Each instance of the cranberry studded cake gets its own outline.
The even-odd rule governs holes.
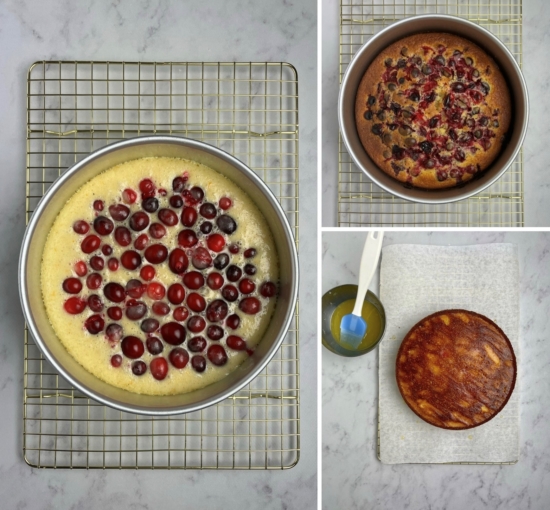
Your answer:
[[[398,387],[405,401],[414,413],[430,424],[447,429],[468,429],[485,423],[498,414],[506,404],[514,388],[516,377],[516,361],[512,346],[503,331],[491,320],[474,312],[463,310],[444,310],[426,317],[411,329],[401,344],[396,361],[396,374]]]
[[[276,300],[278,272],[276,250],[271,233],[262,215],[247,195],[231,181],[209,168],[190,161],[170,158],[143,158],[116,166],[90,180],[67,202],[54,223],[47,239],[42,262],[42,290],[47,312],[55,332],[72,356],[87,370],[108,383],[137,393],[161,395],[183,393],[206,386],[226,376],[251,354],[268,326]]]
[[[493,59],[471,41],[447,33],[424,33],[405,38],[393,44],[380,53],[367,70],[357,91],[355,110],[356,123],[360,139],[369,156],[385,173],[406,184],[425,189],[449,188],[470,180],[488,168],[501,151],[511,120],[511,103],[509,90],[502,74]]]

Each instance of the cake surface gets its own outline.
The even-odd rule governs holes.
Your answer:
[[[357,130],[363,147],[379,168],[395,179],[418,188],[435,189],[452,187],[470,180],[487,169],[501,152],[511,120],[511,99],[506,81],[493,59],[477,45],[463,38],[448,33],[421,33],[399,40],[382,51],[373,61],[362,78],[356,95],[355,114]]]
[[[444,310],[426,317],[412,328],[402,342],[396,359],[396,374],[399,391],[412,411],[428,423],[446,429],[467,429],[486,423],[502,410],[512,393],[516,378],[516,359],[510,342],[501,329],[489,319],[474,312],[463,310]]]

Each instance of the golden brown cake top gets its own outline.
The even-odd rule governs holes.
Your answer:
[[[418,416],[432,425],[449,429],[465,429],[477,426],[493,418],[506,404],[514,388],[516,376],[516,360],[510,341],[499,327],[489,319],[477,313],[464,310],[445,310],[426,317],[411,329],[401,344],[396,361],[396,372],[398,387],[405,401]]]

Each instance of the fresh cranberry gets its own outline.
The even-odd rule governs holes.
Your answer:
[[[127,282],[125,289],[126,294],[132,298],[137,299],[141,298],[143,294],[144,294],[146,290],[146,286],[140,280],[136,279],[132,279]]]
[[[238,290],[235,286],[231,285],[226,285],[222,288],[221,293],[224,299],[229,302],[233,302],[237,300],[238,296],[239,295]]]
[[[120,259],[122,266],[129,270],[135,270],[141,265],[142,261],[140,254],[135,251],[131,250],[127,250],[122,254]]]
[[[150,363],[150,367],[151,373],[154,378],[158,380],[163,380],[166,376],[168,372],[168,364],[165,358],[161,357],[152,359]]]
[[[224,279],[222,275],[216,272],[213,272],[208,275],[206,283],[212,290],[218,290],[222,287],[224,283]]]
[[[210,234],[213,228],[213,227],[212,223],[208,221],[204,221],[200,226],[200,230],[204,235]]]
[[[159,204],[159,203],[157,199],[153,197],[148,197],[143,200],[141,206],[146,212],[153,213],[158,210]]]
[[[125,247],[129,245],[130,245],[132,239],[130,231],[125,227],[124,226],[120,226],[115,229],[114,236],[117,243],[121,246]]]
[[[268,281],[268,282],[263,283],[260,288],[260,293],[263,297],[268,298],[270,298],[276,295],[277,291],[276,285],[273,283]]]
[[[188,295],[187,300],[187,306],[193,311],[199,313],[203,311],[206,307],[206,302],[203,296],[195,292],[193,292]]]
[[[225,253],[220,253],[215,258],[213,263],[215,268],[219,270],[223,269],[229,264],[230,260],[229,255]]]
[[[223,210],[227,210],[231,207],[232,203],[231,199],[227,197],[222,197],[219,201],[219,207]]]
[[[104,259],[98,256],[92,256],[90,260],[90,265],[94,270],[99,271],[103,270],[104,266]]]
[[[235,330],[239,328],[240,324],[240,317],[236,314],[232,314],[227,318],[226,322],[226,326],[231,329]]]
[[[73,229],[75,233],[82,235],[88,233],[90,226],[86,221],[82,220],[77,220],[73,225]]]
[[[163,344],[159,338],[152,336],[153,337],[149,337],[146,341],[146,345],[148,352],[154,355],[160,354],[163,350],[164,348]]]
[[[178,235],[178,244],[186,248],[191,248],[197,244],[198,240],[196,233],[193,230],[187,229],[182,231]]]
[[[174,319],[180,322],[182,322],[186,320],[189,314],[189,313],[188,309],[184,306],[179,306],[181,307],[178,307],[174,310],[173,315]]]
[[[168,256],[168,250],[164,245],[160,244],[153,244],[146,249],[144,253],[146,260],[152,264],[159,264],[165,261]]]
[[[247,278],[243,278],[239,283],[239,289],[242,294],[250,294],[255,291],[256,286],[254,282]]]
[[[114,228],[114,224],[111,220],[104,216],[99,216],[95,218],[93,223],[94,229],[99,235],[104,236],[108,235],[112,232]]]
[[[224,320],[227,315],[228,311],[228,306],[226,302],[220,299],[216,299],[209,304],[206,311],[206,315],[207,319],[211,322],[220,322]]]
[[[213,234],[208,237],[207,242],[208,248],[214,252],[218,252],[222,251],[225,246],[225,240],[223,236],[219,234]]]
[[[104,244],[101,248],[102,253],[106,256],[110,256],[112,254],[113,250],[111,246],[107,244]]]
[[[159,300],[163,299],[166,293],[165,287],[160,283],[156,282],[152,282],[148,284],[147,289],[147,295],[153,300]]]
[[[240,246],[236,243],[232,243],[234,244],[230,244],[228,247],[229,252],[233,254],[238,254],[240,250]]]
[[[152,306],[152,309],[153,313],[159,316],[164,316],[169,314],[170,313],[170,309],[169,305],[164,302],[160,301],[155,301]]]
[[[169,202],[171,206],[175,208],[179,208],[183,206],[183,199],[178,195],[174,195],[170,197]]]
[[[230,216],[226,214],[217,217],[216,223],[219,229],[224,233],[229,235],[234,233],[237,228],[237,224],[234,219]]]
[[[104,207],[104,202],[101,200],[96,200],[93,202],[93,206],[94,210],[99,211],[103,211]]]
[[[82,289],[82,282],[77,278],[71,277],[66,279],[65,279],[62,285],[64,291],[70,294],[78,294]]]
[[[103,310],[104,306],[102,301],[100,297],[96,294],[91,294],[88,298],[87,302],[88,306],[92,311],[96,312],[100,312]]]
[[[250,263],[247,263],[244,267],[244,271],[247,275],[251,276],[256,274],[257,270],[256,266]]]
[[[212,265],[212,258],[208,250],[202,247],[197,247],[193,252],[191,260],[192,263],[195,268],[200,270],[208,268]]]
[[[199,316],[192,316],[187,322],[187,326],[190,332],[196,333],[200,332],[204,330],[206,326],[206,322],[203,317]]]
[[[131,215],[129,222],[129,225],[132,230],[137,231],[141,231],[145,229],[149,224],[149,218],[146,212],[138,211]]]
[[[64,305],[64,309],[69,313],[74,315],[82,313],[86,307],[87,304],[86,301],[81,298],[77,297],[71,297],[65,301]]]
[[[117,306],[112,306],[107,309],[107,315],[113,320],[120,320],[122,317],[123,313],[121,308]]]
[[[110,271],[117,271],[119,267],[119,262],[117,258],[113,257],[108,260],[107,265]]]
[[[194,352],[201,352],[205,350],[207,345],[207,341],[201,336],[197,336],[190,339],[187,343],[187,344],[189,351]]]
[[[261,303],[257,298],[253,297],[246,297],[240,301],[239,305],[239,309],[245,313],[250,315],[254,315],[258,313],[261,309]]]
[[[122,194],[122,198],[125,203],[128,204],[134,204],[137,199],[137,194],[134,190],[130,189],[125,189]]]
[[[198,217],[198,214],[196,209],[188,206],[183,209],[181,216],[181,221],[184,226],[188,227],[192,227],[195,223]]]
[[[191,196],[197,203],[204,199],[204,192],[201,187],[195,186],[189,190]]]
[[[144,302],[131,300],[127,304],[126,311],[126,315],[129,320],[135,321],[140,320],[144,317],[147,312],[147,306]]]
[[[208,358],[214,365],[219,366],[224,366],[227,362],[227,355],[225,349],[221,345],[217,344],[212,344],[208,349],[207,354]]]
[[[191,365],[194,370],[199,373],[201,373],[205,371],[206,367],[206,359],[201,355],[195,355],[191,360]]]
[[[123,221],[127,219],[130,213],[130,209],[126,206],[122,204],[118,204],[109,206],[109,212],[112,218],[116,221]]]
[[[100,247],[101,241],[99,237],[93,234],[91,234],[84,238],[81,244],[81,248],[84,253],[88,254],[93,252]]]
[[[177,193],[181,193],[184,189],[186,180],[182,177],[178,176],[173,179],[172,183],[172,187],[173,191]]]
[[[180,274],[186,271],[188,267],[189,263],[188,257],[183,250],[179,248],[174,248],[169,256],[169,267],[172,272],[176,274]]]
[[[154,277],[156,273],[155,268],[149,265],[146,265],[141,268],[140,273],[141,278],[146,281],[151,281]]]
[[[153,318],[150,318],[143,320],[140,325],[140,329],[144,332],[147,333],[151,333],[155,331],[157,331],[160,326],[159,321]]]
[[[134,247],[135,249],[140,251],[144,249],[147,245],[149,240],[148,236],[145,234],[141,234],[135,239],[134,243]]]
[[[149,228],[149,234],[155,239],[159,239],[165,236],[166,234],[166,229],[162,224],[158,223],[152,223]]]
[[[227,279],[231,282],[235,282],[239,280],[240,279],[242,275],[242,271],[239,267],[235,265],[232,265],[228,267],[226,271],[226,275]]]
[[[210,325],[207,329],[207,335],[209,339],[217,341],[221,339],[224,335],[224,330],[220,326],[214,325]]]
[[[87,267],[85,262],[83,261],[77,261],[74,266],[75,273],[79,276],[85,276],[87,273]]]
[[[107,339],[111,342],[118,342],[122,338],[123,332],[123,328],[118,324],[112,323],[107,326],[105,334],[106,334]]]
[[[197,290],[203,286],[205,282],[203,275],[197,271],[190,271],[183,276],[183,282],[189,289],[193,290]]]
[[[226,342],[227,346],[232,349],[238,351],[242,351],[246,349],[246,342],[240,337],[235,335],[231,335],[227,337]]]
[[[161,209],[158,213],[158,217],[161,222],[167,226],[173,226],[177,224],[178,222],[178,218],[175,212],[170,209],[163,208],[165,209]]]
[[[120,303],[124,301],[125,297],[125,291],[123,287],[119,284],[114,282],[110,282],[104,287],[103,291],[105,296],[108,300],[116,303]]]
[[[172,364],[175,368],[182,369],[186,366],[189,360],[189,354],[185,349],[181,348],[175,348],[171,350],[169,355],[169,359]]]
[[[122,357],[118,354],[111,356],[111,365],[116,368],[120,367],[122,363]]]
[[[95,335],[104,330],[104,320],[100,315],[94,314],[87,318],[84,324],[86,328],[90,334]]]
[[[127,357],[131,359],[136,359],[141,357],[144,353],[144,345],[142,341],[138,338],[134,336],[125,336],[121,343],[121,347],[123,354]]]
[[[185,341],[186,333],[186,329],[180,324],[176,322],[168,322],[163,325],[160,330],[163,340],[168,343],[172,345],[179,345]]]
[[[139,360],[132,363],[132,373],[137,376],[140,376],[144,374],[147,370],[147,366],[144,361]]]
[[[86,282],[87,287],[92,290],[98,289],[101,286],[102,282],[102,276],[97,273],[92,273],[87,277]]]
[[[256,254],[257,252],[255,248],[247,248],[249,249],[245,250],[243,254],[245,258],[253,258]]]
[[[202,216],[207,219],[213,219],[217,216],[217,211],[215,205],[211,203],[207,202],[201,205],[199,211],[201,215]]]
[[[178,283],[174,283],[168,288],[167,297],[170,303],[177,305],[181,304],[185,298],[185,290],[182,285]]]
[[[142,194],[143,199],[144,198],[152,197],[155,195],[155,191],[156,191],[154,183],[149,179],[143,179],[139,184],[139,188]]]

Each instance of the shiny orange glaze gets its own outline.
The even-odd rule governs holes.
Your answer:
[[[463,310],[444,310],[426,317],[411,329],[401,344],[396,361],[396,376],[399,389],[406,403],[419,417],[431,424],[445,429],[466,429],[486,423],[502,410],[513,390],[516,378],[516,359],[510,342],[502,330],[488,318],[474,312]]]

